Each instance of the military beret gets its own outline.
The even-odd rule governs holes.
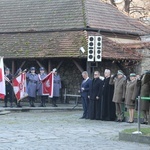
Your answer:
[[[122,70],[118,70],[117,75],[124,75],[124,74]]]
[[[130,77],[136,77],[136,74],[134,73],[130,73]]]

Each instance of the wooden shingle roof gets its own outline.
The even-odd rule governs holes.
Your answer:
[[[1,56],[4,56],[4,58],[16,58],[14,59],[21,58],[85,58],[87,57],[87,40],[89,35],[94,35],[95,33],[94,32],[78,31],[70,31],[66,32],[51,32],[33,33],[9,34],[0,34],[0,46]],[[136,60],[141,59],[140,55],[136,52],[131,50],[126,49],[119,44],[112,41],[104,36],[103,37],[103,48],[102,46],[103,51],[102,55],[104,59],[108,59],[112,60],[117,59],[132,59]],[[81,55],[79,49],[80,47],[84,47],[86,51],[85,53]]]
[[[59,30],[66,30],[84,28],[88,27],[89,28],[95,28],[106,31],[111,32],[121,32],[127,34],[133,34],[142,35],[150,33],[149,29],[148,29],[138,21],[134,19],[130,18],[122,13],[116,8],[109,4],[104,3],[99,0],[41,0],[23,0],[25,1],[17,0],[0,0],[0,33],[5,32],[17,32],[36,31]]]

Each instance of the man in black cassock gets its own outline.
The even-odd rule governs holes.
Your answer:
[[[116,103],[112,102],[114,90],[114,85],[111,85],[109,84],[110,78],[111,73],[109,69],[105,69],[104,73],[104,77],[105,77],[103,81],[103,90],[102,94],[101,107],[101,120],[112,121],[114,121],[116,119],[116,115],[115,104]]]
[[[102,93],[103,81],[98,77],[100,77],[100,73],[97,71],[95,71],[94,74],[94,78],[91,83],[90,85],[89,94],[89,100],[90,98],[89,107],[89,119],[94,120],[94,119],[99,120],[100,120],[101,112],[101,99]]]

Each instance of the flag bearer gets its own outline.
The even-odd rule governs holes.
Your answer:
[[[10,72],[10,70],[11,69],[7,68],[5,70],[5,79],[6,89],[6,93],[4,101],[5,105],[4,107],[7,107],[8,99],[10,103],[10,107],[12,107],[13,99],[13,89],[11,81],[12,83],[12,76]]]
[[[49,97],[45,95],[43,95],[42,90],[42,79],[44,79],[47,75],[45,72],[45,70],[42,66],[40,69],[40,73],[38,75],[39,79],[38,88],[38,95],[40,96],[41,102],[40,107],[46,107],[45,102],[46,104],[46,99]]]

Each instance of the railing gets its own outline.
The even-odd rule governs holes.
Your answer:
[[[137,117],[138,127],[137,127],[137,131],[133,132],[133,134],[142,134],[142,132],[140,131],[140,100],[150,100],[150,97],[140,97],[140,96],[138,96],[138,118]],[[150,117],[150,116],[149,117]],[[150,119],[150,118],[149,119]]]

